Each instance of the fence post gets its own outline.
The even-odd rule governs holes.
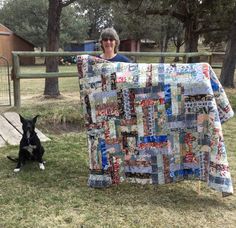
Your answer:
[[[208,62],[210,66],[212,63],[213,54],[209,55],[208,56]]]
[[[13,53],[13,65],[12,76],[13,82],[14,98],[14,106],[18,109],[19,109],[21,105],[20,92],[20,84],[19,71],[20,69],[19,56],[16,56],[18,55]]]
[[[188,58],[186,54],[183,56],[183,63],[187,63],[188,62]]]

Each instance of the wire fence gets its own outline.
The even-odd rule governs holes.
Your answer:
[[[0,56],[0,106],[10,106],[11,104],[11,91],[10,82],[9,65],[7,59],[4,59],[6,58]]]

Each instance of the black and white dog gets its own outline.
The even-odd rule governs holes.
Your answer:
[[[44,163],[42,159],[44,153],[44,149],[35,131],[35,126],[38,116],[39,115],[36,116],[32,119],[25,119],[20,115],[19,114],[22,125],[23,134],[20,142],[19,151],[19,155],[17,159],[11,158],[10,156],[6,156],[11,160],[17,162],[17,165],[13,172],[19,172],[22,165],[24,165],[27,160],[35,161],[39,162],[39,167],[42,171],[43,170],[45,169]]]

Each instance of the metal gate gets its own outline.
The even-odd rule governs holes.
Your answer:
[[[8,62],[6,58],[0,56],[0,106],[11,106],[11,92],[10,81],[9,66]]]

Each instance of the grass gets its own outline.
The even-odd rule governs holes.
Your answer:
[[[0,183],[1,187],[0,194],[0,203],[1,207],[0,216],[0,227],[97,227],[223,227],[234,227],[236,220],[236,197],[234,196],[222,199],[219,193],[209,189],[203,183],[200,195],[197,192],[198,182],[191,182],[187,181],[176,184],[167,185],[158,187],[147,185],[143,186],[132,184],[125,184],[102,190],[91,189],[87,187],[86,183],[88,175],[86,143],[85,133],[69,133],[58,135],[50,135],[53,141],[44,143],[46,150],[46,170],[42,173],[35,164],[27,165],[18,175],[12,172],[14,165],[6,160],[5,156],[9,154],[16,154],[17,147],[8,147],[1,149],[0,162],[1,168],[0,172],[1,176]],[[229,156],[233,173],[235,174],[235,157],[233,153],[233,148],[234,144],[230,132],[236,133],[236,119],[234,118],[226,127],[226,132]]]
[[[236,111],[236,93],[235,89],[226,89],[226,92],[231,105],[233,108],[235,113]]]
[[[21,93],[25,96],[30,95],[30,96],[34,95],[43,94],[44,89],[45,79],[22,79],[21,82],[24,86],[21,86]],[[78,78],[74,77],[69,77],[67,78],[59,78],[59,85],[60,91],[63,95],[63,93],[68,93],[71,91],[78,91],[79,87],[78,80]],[[43,66],[37,66],[29,67],[25,66],[27,67],[21,67],[21,72],[24,73],[41,73],[45,72],[45,67]],[[68,66],[60,66],[59,69],[60,72],[76,72],[77,69],[75,63],[74,65]],[[77,95],[79,96],[79,92]]]
[[[129,184],[124,183],[103,190],[87,188],[88,168],[88,160],[86,136],[83,130],[83,123],[76,78],[62,79],[60,89],[65,94],[59,99],[44,100],[40,95],[44,80],[39,80],[36,84],[34,80],[23,80],[21,84],[25,89],[21,92],[23,96],[22,107],[19,112],[25,116],[41,115],[37,124],[38,128],[48,135],[53,140],[43,143],[46,150],[45,156],[46,164],[46,170],[41,172],[36,164],[27,164],[18,175],[13,172],[15,164],[5,159],[7,155],[17,156],[18,146],[9,146],[0,148],[0,227],[23,227],[99,227],[222,227],[235,227],[236,221],[236,195],[222,199],[221,194],[207,187],[205,183],[201,183],[201,191],[198,195],[198,181],[188,181],[160,186]],[[235,154],[236,116],[223,125],[225,139],[234,186],[236,190],[236,159]],[[226,90],[233,107],[236,111],[236,90]],[[30,96],[27,92],[30,87],[35,94]]]
[[[185,181],[181,183],[159,186],[128,184],[123,184],[102,190],[92,189],[87,187],[88,168],[88,160],[86,146],[86,138],[84,132],[72,132],[60,134],[49,134],[52,140],[44,144],[46,151],[45,158],[47,162],[45,171],[40,171],[36,164],[29,164],[18,174],[13,173],[14,164],[6,159],[6,155],[16,155],[18,147],[10,146],[0,149],[0,173],[1,177],[0,182],[0,227],[223,227],[235,227],[236,219],[236,197],[221,198],[220,194],[210,189],[203,182],[201,185],[201,191],[198,195],[198,182]],[[235,147],[234,136],[236,133],[236,117],[224,125],[224,129],[232,175],[235,183],[236,169]]]

